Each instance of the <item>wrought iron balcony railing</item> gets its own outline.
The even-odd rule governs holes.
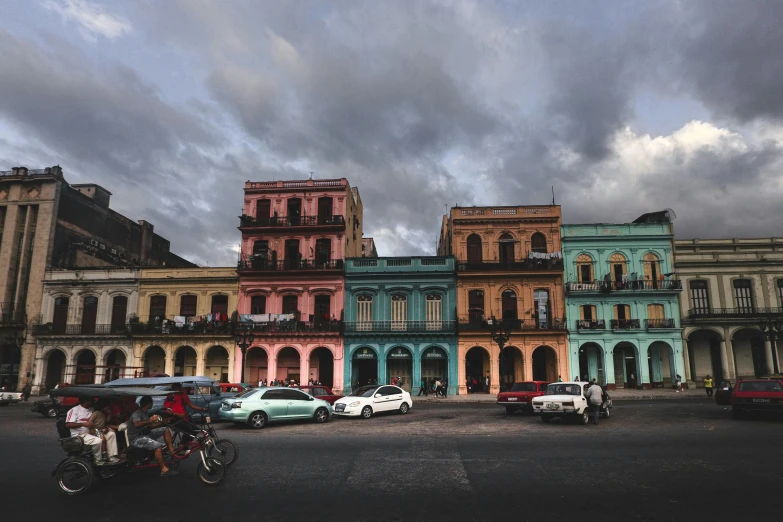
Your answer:
[[[263,323],[238,323],[236,328],[252,331],[254,335],[273,334],[297,334],[320,333],[341,333],[343,330],[343,321],[337,320],[307,321],[283,321]]]
[[[252,216],[244,215],[240,217],[240,228],[248,227],[267,227],[271,228],[276,227],[329,226],[345,226],[345,218],[341,215],[332,215],[324,216],[320,215],[312,216],[280,216],[256,218]]]
[[[188,324],[178,324],[171,320],[167,320],[164,325],[162,321],[156,321],[133,323],[127,324],[127,329],[131,335],[229,335],[233,333],[231,322],[195,322]]]
[[[724,318],[741,319],[754,319],[778,316],[783,316],[783,308],[746,308],[698,308],[690,309],[688,313],[688,318],[692,320],[707,319],[720,319]]]
[[[566,291],[569,293],[586,292],[597,292],[610,293],[616,291],[620,292],[637,291],[682,291],[682,286],[681,281],[676,279],[661,280],[641,280],[624,282],[620,281],[601,281],[579,282],[570,282],[566,283]]]
[[[620,320],[611,320],[611,330],[636,330],[640,329],[640,319],[622,319]]]
[[[532,271],[543,270],[563,270],[563,263],[562,259],[552,258],[554,259],[525,259],[520,261],[510,262],[487,261],[475,262],[467,262],[459,261],[457,267],[459,272],[482,271],[507,271],[528,270]]]
[[[42,335],[126,335],[128,332],[128,325],[122,325],[100,324],[93,325],[71,324],[60,325],[51,323],[33,325],[33,334],[37,336]]]
[[[293,259],[289,260],[268,261],[264,256],[242,256],[237,265],[237,269],[241,271],[261,271],[265,272],[286,271],[317,271],[322,270],[329,271],[333,270],[338,271],[344,270],[344,262],[342,259],[322,261],[304,259],[298,260]]]
[[[534,319],[516,320],[512,320],[512,331],[542,331],[565,330],[566,326],[563,320],[558,318],[541,321]],[[472,321],[465,319],[460,319],[458,323],[458,331],[462,332],[489,331],[493,328],[489,321]]]
[[[356,321],[345,322],[345,333],[364,332],[390,333],[398,332],[425,333],[430,332],[434,333],[443,332],[455,332],[456,321],[445,320],[447,321],[378,321],[354,322]]]
[[[665,318],[661,319],[645,319],[645,329],[672,329],[676,328],[676,324],[674,318]]]
[[[605,320],[576,320],[576,329],[581,331],[582,330],[605,330],[606,328]]]

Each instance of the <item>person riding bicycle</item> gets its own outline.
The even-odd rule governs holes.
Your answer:
[[[171,425],[188,435],[193,436],[197,435],[199,430],[195,429],[190,423],[190,419],[185,406],[197,411],[208,412],[208,408],[195,405],[190,399],[188,395],[182,388],[181,383],[174,383],[171,387],[172,393],[166,396],[164,403],[163,408],[168,410],[179,419]]]
[[[161,417],[157,415],[150,417],[148,412],[154,402],[151,396],[145,396],[140,399],[139,408],[129,418],[127,432],[131,448],[137,448],[154,452],[154,456],[161,470],[161,476],[174,476],[178,472],[167,467],[163,458],[162,449],[166,446],[170,454],[174,455],[171,430],[164,426]],[[166,444],[157,441],[162,435]]]

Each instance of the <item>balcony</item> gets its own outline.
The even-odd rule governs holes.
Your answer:
[[[345,322],[345,327],[344,331],[347,333],[364,332],[373,333],[454,333],[456,321],[369,321],[367,322]]]
[[[345,227],[345,219],[343,215],[315,216],[278,216],[262,218],[258,218],[243,214],[240,218],[240,228],[280,228],[303,227]]]
[[[549,331],[561,331],[566,329],[565,323],[560,318],[554,318],[547,321],[539,321],[535,319],[515,320],[512,330],[516,332]],[[465,319],[460,319],[458,325],[458,332],[489,332],[492,327],[491,323],[486,321],[472,321]]]
[[[344,263],[343,259],[323,261],[310,260],[306,259],[296,260],[290,260],[270,261],[264,256],[243,255],[237,265],[237,271],[244,271],[278,272],[289,271],[344,271]]]
[[[783,308],[697,308],[695,309],[690,309],[688,313],[688,319],[692,321],[718,319],[728,319],[755,320],[765,318],[783,316]]]
[[[605,320],[576,320],[576,328],[578,331],[591,330],[606,330]]]
[[[458,262],[458,271],[463,272],[490,271],[536,271],[557,270],[559,271],[563,269],[563,263],[562,259],[552,258],[554,259],[525,259],[521,261],[509,262],[495,262],[485,261],[472,263],[470,262]]]
[[[325,321],[285,321],[261,323],[240,323],[236,326],[247,331],[252,331],[256,337],[266,334],[283,334],[281,335],[323,333],[340,334],[343,330],[343,321],[337,320]]]
[[[649,330],[658,329],[677,329],[675,319],[671,318],[664,318],[662,319],[645,319],[645,328]]]
[[[454,269],[454,257],[441,257],[433,256],[429,257],[361,258],[356,258],[346,259],[345,266],[347,276],[348,275],[368,273],[376,273],[382,270],[384,273],[397,272],[430,272],[453,273]]]
[[[94,335],[127,335],[128,331],[128,325],[121,325],[101,324],[91,325],[74,324],[58,325],[51,323],[39,324],[33,325],[33,335],[37,336],[50,335],[71,335],[75,336]]]
[[[636,292],[634,291],[655,292],[682,291],[682,286],[681,281],[676,279],[671,279],[662,281],[646,280],[629,281],[624,283],[617,281],[566,282],[566,293],[601,293],[608,294],[614,292]]]
[[[641,328],[639,319],[621,319],[619,320],[611,320],[611,330],[638,330]]]
[[[133,323],[127,325],[128,332],[132,335],[231,335],[233,331],[231,322],[196,322],[188,324],[178,325],[169,319],[164,326],[163,321],[157,321]]]

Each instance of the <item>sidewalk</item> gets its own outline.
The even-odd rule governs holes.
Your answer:
[[[613,400],[670,400],[693,399],[707,399],[706,392],[702,389],[695,389],[685,390],[679,393],[674,390],[667,389],[634,390],[618,389],[608,392]],[[428,396],[418,396],[413,394],[414,402],[465,403],[496,403],[496,394],[476,393],[475,394],[457,395],[450,395],[445,398],[436,398],[432,393]]]

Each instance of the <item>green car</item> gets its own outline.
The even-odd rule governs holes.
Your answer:
[[[311,419],[317,423],[323,423],[329,420],[332,413],[331,405],[327,402],[316,398],[298,389],[275,387],[263,387],[253,389],[222,401],[219,411],[219,418],[239,424],[246,424],[253,428],[260,429],[266,426],[268,422],[302,419]]]

